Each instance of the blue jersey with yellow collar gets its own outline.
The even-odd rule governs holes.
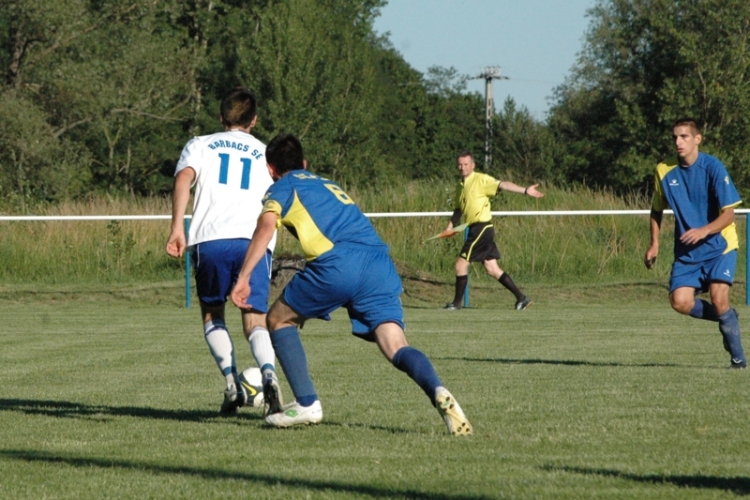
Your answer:
[[[263,200],[264,205],[263,212],[273,212],[278,215],[277,228],[282,225],[287,226],[300,243],[308,262],[329,251],[337,245],[348,244],[371,246],[386,252],[388,248],[378,235],[372,225],[349,196],[334,182],[304,170],[296,170],[287,173],[267,190]]]
[[[743,203],[724,165],[715,157],[700,152],[694,164],[688,167],[675,164],[660,163],[656,168],[655,189],[652,207],[655,211],[662,211],[670,207],[675,213],[675,259],[688,263],[705,262],[739,247],[735,223],[731,224],[719,233],[710,236],[696,245],[687,245],[680,242],[679,237],[690,229],[702,227],[713,221],[726,209],[733,208]]]

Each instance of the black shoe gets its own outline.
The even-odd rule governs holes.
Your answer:
[[[268,371],[263,375],[264,413],[264,417],[277,413],[282,413],[284,404],[277,377],[274,371]]]
[[[525,310],[528,306],[532,304],[532,300],[528,297],[524,297],[524,298],[516,302],[515,307],[516,310]]]
[[[747,367],[747,362],[745,361],[739,361],[739,362],[732,358],[730,366],[727,368],[732,369],[746,369]]]
[[[447,303],[441,310],[454,311],[461,309],[462,307],[461,305],[457,306],[454,303],[450,302],[451,303]]]
[[[247,394],[241,386],[239,388],[233,385],[224,391],[224,400],[219,411],[221,415],[229,415],[236,414],[238,409],[246,404],[247,400]]]

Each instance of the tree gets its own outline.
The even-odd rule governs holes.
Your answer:
[[[618,190],[639,189],[649,186],[654,163],[675,154],[670,141],[670,125],[673,120],[686,115],[695,117],[704,125],[705,151],[719,153],[740,185],[750,176],[750,150],[746,140],[750,131],[750,40],[750,3],[740,0],[600,0],[588,13],[591,22],[579,60],[565,84],[556,90],[556,103],[551,110],[550,127],[565,150],[560,159],[563,175],[570,181],[613,187]]]
[[[78,185],[90,179],[96,185],[133,192],[142,190],[164,155],[173,158],[176,152],[163,147],[159,126],[180,125],[179,110],[185,106],[190,60],[180,35],[159,19],[167,3],[157,5],[146,0],[126,3],[73,1],[62,3],[49,0],[9,2],[0,9],[0,25],[2,29],[0,58],[5,64],[5,81],[0,90],[8,102],[25,103],[45,137],[25,144],[23,152],[18,140],[3,157],[3,171],[16,168],[20,158],[37,158],[34,163],[24,162],[24,178],[47,178],[41,171],[49,161],[58,161],[53,154],[45,163],[38,158],[53,151],[64,151],[69,159],[74,151],[80,154],[72,161],[81,163],[70,167],[81,173]],[[43,182],[33,188],[40,197],[54,197],[62,193]],[[5,185],[12,190],[23,190],[23,186],[17,182]],[[24,131],[21,116],[11,119]],[[31,151],[31,144],[38,144],[38,149]]]
[[[564,181],[555,170],[555,148],[554,141],[544,124],[535,120],[531,115],[526,107],[518,108],[514,100],[509,96],[504,103],[503,108],[494,118],[493,156],[496,160],[495,166],[500,169],[503,175],[514,175],[525,181],[547,181],[560,182]]]

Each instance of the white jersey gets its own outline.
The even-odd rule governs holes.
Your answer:
[[[177,165],[175,175],[189,166],[196,171],[194,205],[188,238],[188,245],[193,246],[202,242],[222,239],[251,238],[262,210],[262,199],[266,191],[273,183],[266,164],[265,145],[253,136],[242,131],[232,130],[209,135],[195,137],[185,145]],[[275,235],[267,247],[273,252],[276,240]]]

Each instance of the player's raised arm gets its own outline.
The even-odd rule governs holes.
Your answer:
[[[521,186],[509,181],[501,181],[497,188],[507,191],[522,194],[536,198],[540,198],[545,195],[536,188],[540,185],[536,184],[526,187]]]
[[[250,287],[249,282],[252,271],[264,255],[269,244],[276,230],[276,226],[278,215],[274,212],[264,212],[259,219],[249,247],[246,253],[244,261],[231,295],[232,302],[238,307],[242,309],[252,309],[252,305],[246,303],[247,299],[250,295]]]

